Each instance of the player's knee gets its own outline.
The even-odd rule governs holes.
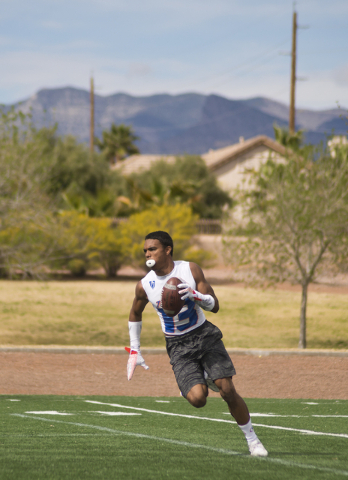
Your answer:
[[[206,401],[207,395],[208,393],[206,388],[200,388],[196,385],[188,394],[186,398],[190,403],[190,404],[196,408],[201,408],[205,406],[206,405]]]
[[[195,397],[191,398],[190,403],[196,408],[201,408],[205,406],[206,404],[206,397],[204,396],[198,396],[200,397]]]

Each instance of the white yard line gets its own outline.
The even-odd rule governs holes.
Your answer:
[[[284,415],[268,413],[269,414],[259,413],[254,413],[250,412],[250,416],[253,417],[272,417],[283,418],[287,417],[296,418],[308,417],[308,414],[307,416],[293,415]],[[230,415],[230,413],[226,412],[222,413],[225,415]]]
[[[24,413],[35,414],[53,415],[61,415],[65,416],[70,415],[75,415],[71,413],[60,412],[56,411],[27,411]]]
[[[348,418],[348,415],[317,415],[313,414],[309,415],[284,415],[269,413],[252,413],[251,411],[250,416],[253,417],[268,417],[287,418],[285,417],[292,418],[307,418],[311,417],[322,418]],[[224,411],[223,415],[230,415],[230,413]]]
[[[111,406],[119,408],[126,408],[140,411],[144,411],[149,413],[153,413],[172,416],[211,421],[218,422],[235,424],[235,421],[220,419],[206,417],[202,417],[190,415],[178,414],[167,412],[160,411],[128,406],[114,403],[106,403],[95,401],[85,400],[85,402],[94,404],[98,404]],[[253,422],[253,426],[256,426],[266,428],[277,429],[296,432],[304,434],[311,435],[330,436],[335,437],[348,438],[348,434],[337,434],[333,433],[319,432],[308,430],[302,429],[298,429],[286,427],[258,424]]]
[[[312,417],[321,418],[348,418],[348,415],[312,415]]]
[[[62,424],[94,429],[115,434],[113,435],[127,436],[162,442],[182,446],[211,451],[225,455],[238,456],[253,461],[264,461],[281,465],[287,467],[294,468],[300,468],[310,470],[314,470],[331,473],[337,475],[348,476],[348,471],[344,470],[340,470],[306,464],[297,463],[276,458],[268,457],[254,457],[230,450],[203,445],[165,438],[125,431],[117,430],[105,427],[80,423],[64,421],[20,414],[10,414],[13,416],[38,420],[51,423],[60,423]]]
[[[105,433],[98,433],[92,432],[94,433],[81,433],[67,434],[69,433],[59,434],[55,433],[49,434],[14,434],[16,433],[10,434],[6,434],[0,433],[0,437],[3,438],[11,437],[15,438],[16,437],[23,438],[44,437],[66,437],[64,436],[71,437],[79,437],[90,436],[88,437],[95,436],[106,436]],[[112,437],[112,434],[108,435]]]
[[[97,413],[105,415],[114,416],[135,416],[142,415],[141,413],[125,412],[118,412],[96,411],[92,411],[88,413]]]
[[[108,403],[100,402],[96,401],[84,400],[85,402],[95,404],[106,405],[121,408],[126,408],[135,410],[144,411],[149,413],[153,413],[171,416],[196,419],[213,421],[217,422],[226,423],[231,423],[235,424],[235,421],[220,419],[216,419],[208,417],[202,417],[189,415],[172,413],[168,412],[153,410],[137,407],[126,406],[124,405],[112,403]]]
[[[333,437],[348,438],[348,434],[338,434],[332,433],[320,432],[304,429],[296,429],[288,427],[273,426],[269,425],[259,424],[253,422],[253,426],[263,427],[266,428],[283,430],[296,432],[308,435],[328,436]]]

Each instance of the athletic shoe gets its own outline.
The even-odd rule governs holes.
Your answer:
[[[268,452],[267,451],[262,444],[258,438],[254,439],[256,440],[251,441],[248,445],[251,456],[255,456],[264,457],[268,456]]]
[[[209,376],[207,372],[205,370],[204,372],[204,378],[208,387],[209,388],[214,391],[217,392],[219,392],[219,389],[214,382]]]

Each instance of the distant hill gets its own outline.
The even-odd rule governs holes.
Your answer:
[[[112,123],[132,125],[136,133],[140,138],[138,145],[142,153],[163,154],[175,154],[184,153],[201,154],[209,150],[223,147],[237,142],[241,136],[247,139],[262,133],[273,138],[273,124],[288,125],[288,107],[281,103],[261,97],[244,100],[232,100],[216,95],[203,95],[192,93],[177,95],[164,94],[141,97],[137,97],[122,93],[118,93],[107,96],[95,95],[95,134],[100,137],[103,130],[109,128]],[[32,112],[34,124],[38,127],[58,124],[58,134],[71,134],[77,137],[79,141],[89,142],[89,91],[69,87],[56,89],[43,89],[28,99],[16,104],[15,107],[25,112]],[[344,111],[337,109],[321,111],[298,110],[296,114],[297,128],[306,129],[306,139],[314,144],[325,138],[325,134],[331,134],[334,128],[335,134],[347,134],[348,127],[347,120],[342,118]]]

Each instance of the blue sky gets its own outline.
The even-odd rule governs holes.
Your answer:
[[[69,86],[88,89],[91,72],[95,77],[96,93],[105,95],[122,91],[134,95],[193,92],[208,94],[213,93],[236,99],[264,96],[289,104],[290,63],[291,33],[293,2],[286,0],[54,0],[2,0],[0,15],[0,58],[1,66],[0,89],[0,103],[8,104],[29,97],[42,88]],[[306,79],[297,82],[296,98],[298,107],[316,109],[335,108],[338,102],[341,107],[348,107],[348,0],[299,0],[296,4],[299,25],[310,27],[298,31],[298,54],[297,75]]]

